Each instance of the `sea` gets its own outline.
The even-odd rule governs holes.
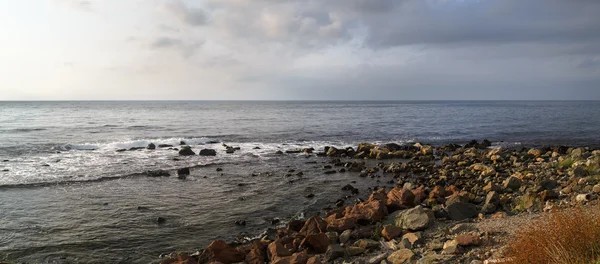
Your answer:
[[[196,252],[214,239],[232,240],[256,235],[269,228],[274,228],[292,218],[302,218],[318,212],[341,199],[352,202],[339,191],[342,186],[351,182],[366,195],[369,189],[385,185],[383,181],[360,178],[354,173],[323,174],[328,158],[299,153],[279,155],[275,152],[311,147],[321,151],[325,146],[354,147],[361,142],[410,144],[419,143],[439,145],[489,139],[493,147],[516,148],[563,145],[600,147],[600,102],[596,101],[50,101],[36,102],[0,101],[0,260],[27,263],[158,263],[160,255],[176,251]],[[196,153],[205,148],[218,150],[216,156],[179,156],[176,150],[182,144],[189,145]],[[147,177],[145,171],[166,170],[172,177]],[[179,179],[175,171],[180,168],[191,168],[191,174],[185,179]],[[174,146],[149,150],[144,148],[150,143]],[[233,153],[225,153],[225,145],[240,148]],[[235,225],[238,220],[245,220],[247,225]],[[159,217],[166,220],[157,224]]]

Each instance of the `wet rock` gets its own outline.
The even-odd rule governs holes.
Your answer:
[[[168,148],[173,147],[173,145],[167,144],[160,144],[159,143],[158,148]]]
[[[314,198],[315,196],[315,194],[311,193],[305,196],[307,198]]]
[[[216,156],[217,154],[216,150],[212,149],[202,149],[201,151],[200,149],[199,155],[202,156]]]
[[[287,228],[291,230],[296,232],[300,232],[303,228],[305,224],[305,221],[299,220],[292,220],[288,222]]]
[[[446,207],[446,211],[451,219],[459,221],[477,216],[479,212],[474,204],[461,202],[456,202]]]
[[[328,170],[324,172],[324,174],[329,175],[330,174],[334,174],[338,172],[335,170]]]
[[[155,144],[151,143],[149,143],[146,148],[147,149],[152,150],[156,149],[156,148]]]
[[[277,155],[283,155],[284,153],[280,150],[279,150],[274,153]]]
[[[235,225],[241,226],[245,226],[246,224],[246,220],[236,220],[235,223]]]
[[[359,192],[359,190],[351,185],[349,184],[348,184],[343,187],[342,186],[342,190],[347,191],[351,191],[352,194],[358,194]]]
[[[188,168],[181,168],[177,170],[177,173],[180,178],[183,176],[185,179],[185,176],[190,174],[190,169]]]
[[[171,174],[167,171],[163,170],[153,170],[151,171],[146,171],[146,175],[150,177],[169,177],[170,175]]]
[[[401,249],[392,253],[387,257],[387,261],[391,262],[393,264],[409,264],[413,263],[416,259],[416,255],[415,254],[412,250],[408,249]]]
[[[207,259],[211,261],[217,261],[226,264],[241,262],[245,260],[246,256],[245,254],[230,246],[223,240],[214,240],[202,253],[199,259]]]
[[[219,172],[223,171],[223,169],[221,168],[216,168],[216,171]]]
[[[157,217],[155,220],[156,223],[158,224],[162,224],[166,223],[166,218],[162,217]]]
[[[191,147],[187,146],[183,146],[179,151],[179,155],[186,156],[190,156],[195,155],[195,152],[192,151]]]

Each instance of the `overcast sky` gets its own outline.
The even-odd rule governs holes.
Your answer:
[[[0,100],[142,99],[235,100],[255,99],[264,100],[372,100],[539,99],[600,99],[600,0],[223,0],[7,0],[0,3]]]

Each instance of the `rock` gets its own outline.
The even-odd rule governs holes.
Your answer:
[[[488,177],[496,174],[496,172],[494,168],[488,165],[483,164],[481,163],[477,163],[479,164],[474,164],[469,167],[469,169],[481,172],[481,175]]]
[[[460,253],[460,249],[457,241],[455,240],[449,240],[444,243],[443,250],[443,254],[458,254]]]
[[[202,156],[216,156],[217,154],[216,150],[212,149],[202,149],[201,151],[200,149],[199,155]]]
[[[196,153],[192,151],[191,147],[187,146],[183,146],[179,151],[179,155],[186,156],[196,155],[194,154]]]
[[[173,147],[173,145],[167,144],[160,144],[159,143],[158,148],[166,148]]]
[[[478,246],[482,244],[482,241],[479,236],[471,235],[458,235],[455,239],[459,246]]]
[[[313,256],[309,258],[306,264],[322,264],[321,259],[321,257],[319,256]]]
[[[360,143],[357,148],[357,152],[370,152],[370,150],[376,147],[374,144],[366,143]]]
[[[149,143],[146,148],[150,150],[152,150],[156,149],[156,148],[155,144],[151,143]]]
[[[346,250],[349,256],[354,256],[359,255],[365,252],[367,250],[364,248],[352,246],[349,247],[347,247]]]
[[[170,175],[171,174],[167,171],[163,170],[154,170],[152,171],[146,171],[146,175],[150,177],[169,177]]]
[[[302,230],[306,222],[301,220],[290,220],[287,225],[287,229],[289,229],[296,232],[300,232],[300,230]]]
[[[500,197],[497,192],[493,191],[492,191],[488,193],[486,197],[485,204],[489,204],[496,205],[500,202]]]
[[[385,204],[382,200],[370,198],[367,202],[360,203],[350,207],[347,207],[344,215],[348,218],[354,218],[356,222],[362,221],[379,222],[383,217],[387,215],[387,208]]]
[[[245,254],[230,246],[223,240],[215,240],[201,253],[200,259],[206,258],[211,261],[216,261],[220,262],[224,264],[228,264],[240,262],[244,261],[246,257]]]
[[[156,223],[158,224],[162,224],[166,223],[166,218],[162,217],[157,217],[155,220]]]
[[[462,223],[454,226],[450,229],[450,233],[454,235],[457,235],[462,233],[471,232],[475,232],[479,231],[475,225],[473,224],[466,223]]]
[[[327,230],[329,231],[338,232],[343,232],[346,230],[351,229],[355,227],[355,220],[352,218],[347,218],[343,217],[345,218],[334,219],[329,221],[327,226]]]
[[[190,169],[188,168],[181,168],[177,170],[178,177],[179,176],[183,176],[191,174],[190,173]]]
[[[291,256],[289,264],[306,264],[308,261],[309,257],[305,250],[301,252],[295,253]]]
[[[559,197],[559,193],[553,190],[543,190],[545,191],[541,192],[540,197],[543,200],[541,201],[546,201],[554,199],[558,199]]]
[[[393,264],[409,264],[413,263],[416,259],[416,256],[412,250],[408,249],[401,249],[399,250],[394,252],[387,257],[387,260]]]
[[[508,188],[514,191],[518,190],[520,188],[521,184],[521,180],[513,176],[511,176],[505,180],[504,183],[504,188]]]
[[[575,198],[576,201],[579,202],[585,202],[589,201],[591,197],[590,194],[578,194]]]
[[[349,184],[348,184],[343,187],[342,186],[342,190],[347,191],[351,191],[352,194],[358,194],[359,192],[359,190],[351,185]]]
[[[394,213],[390,217],[395,225],[404,229],[415,231],[425,230],[434,223],[435,217],[432,210],[424,208],[420,206],[417,206],[411,209],[399,211]]]
[[[369,249],[376,249],[380,247],[380,243],[376,241],[369,239],[360,239],[353,244],[353,246],[361,248],[368,250]]]
[[[446,256],[441,255],[433,253],[432,254],[428,254],[424,256],[415,263],[418,264],[429,264],[448,263],[452,263],[448,260],[450,259]]]
[[[415,195],[409,190],[404,188],[398,187],[394,187],[387,195],[387,200],[386,205],[393,210],[410,208],[414,206]]]
[[[593,192],[597,194],[600,193],[600,184],[596,184],[598,185],[594,185],[592,189]]]
[[[339,240],[340,240],[340,243],[344,244],[350,240],[352,232],[352,230],[345,230],[345,231],[341,233]]]
[[[526,153],[532,155],[536,157],[541,155],[542,154],[541,150],[535,149],[531,148],[533,149],[531,149]]]
[[[246,220],[236,220],[235,223],[235,225],[244,226],[246,225]]]
[[[539,206],[539,199],[537,195],[535,193],[531,192],[527,192],[526,194],[521,197],[521,200],[517,207],[521,210],[526,210],[531,208],[537,205]]]
[[[338,242],[339,236],[337,232],[326,232],[328,233],[324,233],[326,234],[328,238],[330,243],[328,244],[334,244]]]
[[[402,228],[394,225],[385,225],[382,230],[382,236],[388,240],[391,240],[401,235],[402,233]]]
[[[277,259],[283,257],[291,256],[292,254],[289,250],[284,247],[280,239],[277,239],[269,244],[268,246],[268,250],[269,256],[272,261]]]
[[[264,264],[266,261],[266,256],[267,258],[266,252],[267,244],[261,241],[254,241],[248,254],[246,255],[245,262],[249,264]]]
[[[329,244],[329,237],[324,233],[320,233],[318,234],[311,234],[307,235],[301,243],[301,247],[304,247],[312,249],[315,253],[324,253],[327,251]]]
[[[388,253],[384,253],[380,254],[371,258],[368,260],[368,264],[379,264],[388,257]]]
[[[327,261],[332,261],[338,258],[346,256],[345,255],[345,250],[340,245],[336,244],[332,244],[331,246],[330,244],[325,254]]]
[[[327,224],[321,217],[317,216],[313,216],[307,220],[302,228],[299,232],[301,234],[305,236],[327,232]]]
[[[405,234],[402,236],[402,240],[407,240],[411,247],[413,247],[417,244],[423,243],[422,242],[423,238],[421,232],[417,232],[419,233],[409,233]]]
[[[474,204],[461,202],[457,202],[450,205],[450,206],[446,207],[446,211],[451,219],[459,221],[477,216],[479,212]]]

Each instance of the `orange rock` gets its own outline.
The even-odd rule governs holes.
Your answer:
[[[409,190],[404,188],[398,187],[394,187],[387,195],[387,206],[391,209],[396,210],[409,208],[414,206],[415,195]]]
[[[329,222],[328,220],[327,231],[332,232],[338,232],[340,233],[346,230],[351,229],[355,227],[355,220],[352,218],[339,218],[341,219],[337,219],[329,220]]]
[[[215,240],[203,251],[200,258],[206,258],[211,261],[217,261],[225,264],[241,262],[245,259],[245,254],[230,246],[226,242],[222,240]]]
[[[384,226],[381,233],[382,233],[382,236],[388,240],[391,240],[401,235],[402,233],[402,228],[399,227],[394,225],[388,225]]]
[[[501,219],[506,217],[508,215],[504,212],[498,212],[494,214],[489,218],[494,219]]]
[[[306,237],[301,244],[301,247],[306,247],[311,249],[316,253],[324,253],[326,252],[329,245],[329,238],[325,233],[322,233],[318,234],[314,234],[306,236]]]
[[[460,193],[460,191],[456,186],[452,185],[448,187],[446,187],[445,191],[447,196]]]
[[[245,262],[249,264],[264,264],[266,259],[266,249],[268,245],[267,244],[260,241],[254,241],[251,248],[249,253],[246,256]]]
[[[414,195],[415,196],[414,201],[415,204],[419,204],[423,202],[427,197],[427,196],[424,185],[422,185],[417,188],[413,190],[412,191],[412,192]]]
[[[302,228],[299,233],[302,235],[306,236],[312,234],[317,234],[326,232],[327,227],[327,223],[320,217],[318,216],[314,216],[310,218],[306,221],[306,222]]]
[[[458,235],[456,238],[457,243],[462,246],[478,246],[482,244],[482,240],[478,237],[480,236],[470,235]]]
[[[381,188],[376,191],[373,192],[370,196],[368,200],[373,200],[386,201],[387,199],[385,189]]]
[[[382,218],[388,214],[387,208],[385,204],[382,200],[374,199],[369,199],[368,201],[346,208],[345,217],[348,218],[353,218],[357,222],[361,220],[364,220],[372,222],[378,222],[382,220]]]
[[[429,197],[436,200],[441,203],[442,202],[446,199],[444,198],[448,196],[446,191],[442,186],[436,185],[433,190],[429,193]]]
[[[269,258],[273,261],[279,258],[284,257],[291,256],[292,254],[289,250],[285,248],[280,239],[278,239],[269,244],[268,248]]]
[[[290,260],[290,264],[307,264],[307,262],[309,258],[308,253],[307,255],[306,251],[304,251],[297,253],[293,254]]]

